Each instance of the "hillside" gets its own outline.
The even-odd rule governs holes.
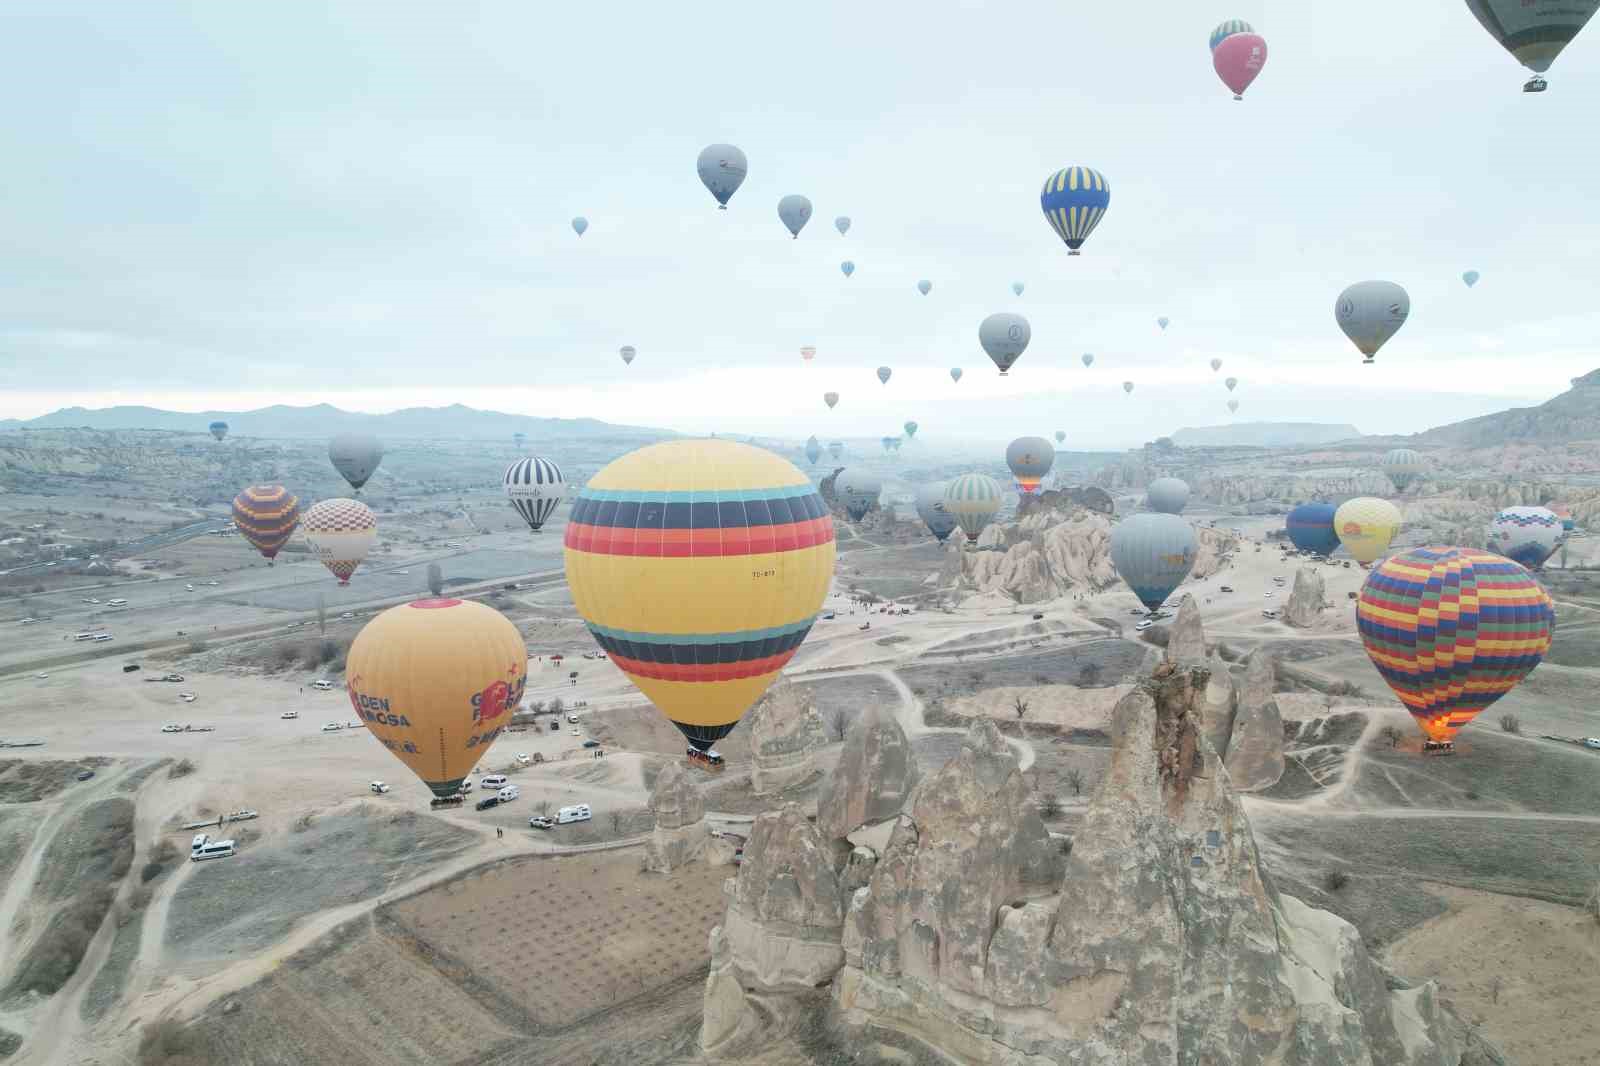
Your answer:
[[[1409,439],[1416,444],[1439,446],[1486,447],[1514,442],[1557,444],[1600,439],[1600,368],[1572,380],[1569,390],[1538,406],[1526,408],[1515,408],[1431,429]]]
[[[386,439],[485,439],[509,441],[513,433],[525,433],[530,441],[582,438],[632,438],[642,441],[676,435],[665,430],[614,425],[592,419],[553,419],[477,410],[459,404],[434,408],[409,408],[383,414],[349,412],[327,404],[304,407],[278,405],[249,411],[176,412],[141,406],[121,406],[101,409],[67,408],[29,420],[0,420],[0,430],[79,428],[102,430],[155,430],[204,434],[210,421],[229,422],[230,436],[264,438],[319,438],[345,432],[370,432]]]
[[[1292,422],[1248,422],[1217,426],[1182,428],[1171,434],[1172,442],[1181,447],[1248,446],[1270,448],[1308,446],[1361,437],[1360,431],[1354,425]]]

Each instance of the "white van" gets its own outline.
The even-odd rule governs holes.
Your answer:
[[[311,686],[314,690],[321,691],[331,691],[334,686],[330,681],[319,679],[312,682]]]
[[[92,641],[97,639],[101,634],[97,632],[81,632],[74,635],[73,640],[79,642]]]
[[[216,858],[233,856],[236,852],[235,843],[233,839],[219,840],[211,840],[202,834],[196,837],[191,849],[191,861],[196,862]]]
[[[113,638],[111,634],[107,633],[101,633],[93,636],[93,642],[102,642],[111,641]]]
[[[107,600],[107,606],[112,607],[123,607],[127,606],[128,602],[126,599],[114,598]]]
[[[520,798],[520,787],[514,784],[509,784],[499,789],[497,796],[501,802],[508,802]]]
[[[590,807],[587,803],[559,808],[557,819],[557,824],[566,824],[592,819],[592,812]]]
[[[510,779],[507,776],[499,774],[492,774],[481,777],[479,784],[485,789],[498,789],[508,784]]]

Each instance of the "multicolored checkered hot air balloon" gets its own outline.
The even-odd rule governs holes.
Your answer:
[[[298,498],[281,485],[250,486],[236,496],[232,504],[233,521],[242,534],[270,563],[291,536],[301,516]]]
[[[1565,534],[1562,518],[1546,507],[1518,506],[1500,510],[1489,524],[1487,531],[1487,547],[1531,569],[1539,569],[1560,546]]]
[[[1357,626],[1370,659],[1427,736],[1430,750],[1448,746],[1461,727],[1513,688],[1539,664],[1550,645],[1554,614],[1553,601],[1524,567],[1506,558],[1476,549],[1453,547],[1424,547],[1390,557],[1371,571],[1358,597]]]
[[[302,533],[311,553],[337,577],[341,585],[345,585],[367,555],[376,539],[377,522],[374,514],[366,504],[349,498],[336,498],[319,501],[307,510],[301,522]]]
[[[835,561],[834,525],[816,488],[798,468],[768,451],[729,440],[675,440],[638,449],[603,467],[577,496],[565,533],[565,570],[574,604],[594,637],[615,663],[701,753],[732,730],[749,707],[764,693],[807,636],[829,588]]]

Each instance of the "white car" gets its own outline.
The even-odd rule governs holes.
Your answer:
[[[1278,616],[1278,612],[1272,609],[1262,610],[1262,616],[1269,619],[1276,619]]]
[[[567,716],[568,723],[576,724],[578,721],[578,716],[570,712]]]
[[[1141,632],[1150,628],[1154,625],[1154,621],[1148,619],[1138,623],[1135,627],[1136,632]]]
[[[331,691],[334,686],[330,681],[319,679],[311,682],[311,687],[317,691]]]
[[[299,718],[299,712],[290,710],[284,712],[280,715],[280,719],[287,720],[294,720]]]
[[[581,731],[575,727],[574,729],[570,730],[570,735],[577,737],[581,736]]]
[[[384,794],[391,791],[391,786],[381,781],[373,781],[369,783],[369,790],[375,794]]]
[[[185,584],[185,590],[191,592],[196,590],[193,584]]]
[[[82,602],[86,604],[99,604],[100,600],[96,598],[85,598]]]
[[[161,727],[161,732],[166,733],[178,733],[183,731],[182,727],[174,724],[169,724]]]
[[[530,758],[527,753],[517,753],[515,756],[516,761],[520,764],[525,765],[529,764]]]
[[[180,692],[178,695],[183,702],[190,703],[194,702],[197,698],[196,693],[186,692]]]
[[[340,731],[344,729],[344,725],[341,723],[327,723],[322,727],[321,731],[326,732]]]

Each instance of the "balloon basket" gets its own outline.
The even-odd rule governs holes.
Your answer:
[[[1426,740],[1423,745],[1423,754],[1430,756],[1447,756],[1456,754],[1453,742],[1449,741],[1442,741]]]
[[[1375,358],[1370,356],[1363,359],[1363,365],[1370,365],[1375,363]]]
[[[458,793],[448,797],[435,797],[430,800],[430,808],[436,809],[444,807],[459,806],[464,805],[465,797],[463,794]]]
[[[1243,100],[1242,94],[1235,94],[1233,97],[1234,101],[1239,102]]]
[[[349,585],[349,579],[341,579],[337,582],[340,587],[344,587]]]
[[[1077,256],[1081,255],[1081,251],[1077,249],[1069,249],[1068,256]]]
[[[727,210],[726,204],[718,204],[718,210],[725,211]]]

